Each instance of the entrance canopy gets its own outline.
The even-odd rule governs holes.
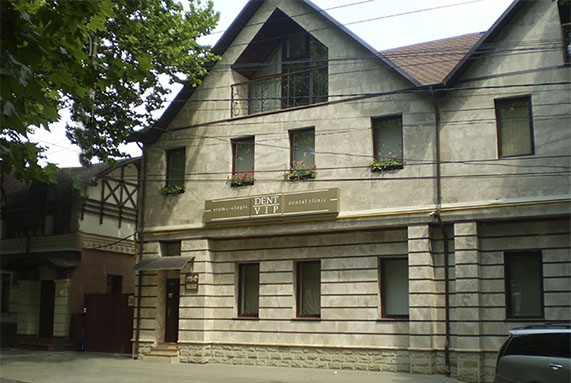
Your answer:
[[[195,257],[189,257],[171,256],[169,257],[154,257],[141,260],[141,261],[134,266],[134,270],[138,271],[149,270],[180,270],[189,262],[193,261]]]

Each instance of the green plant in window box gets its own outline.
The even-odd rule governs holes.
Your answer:
[[[401,169],[403,168],[403,161],[396,153],[390,152],[385,156],[380,152],[372,159],[369,165],[371,169],[371,171],[376,172]]]
[[[295,181],[315,178],[317,174],[316,165],[314,164],[308,168],[304,161],[293,161],[291,168],[284,173],[284,179],[291,181]]]
[[[168,186],[164,186],[164,187],[160,189],[160,193],[168,197],[175,196],[179,194],[184,193],[185,190],[183,186],[177,185],[172,185]]]
[[[236,173],[231,175],[228,179],[228,183],[229,183],[231,187],[238,187],[242,186],[253,185],[255,180],[254,175],[252,172],[243,172],[241,173]]]

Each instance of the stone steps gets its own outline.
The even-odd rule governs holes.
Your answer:
[[[179,351],[177,345],[172,343],[162,343],[154,347],[148,352],[143,354],[143,360],[148,362],[167,363],[179,363]]]

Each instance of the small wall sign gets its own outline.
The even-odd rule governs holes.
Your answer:
[[[185,277],[185,287],[187,291],[196,291],[198,290],[199,280],[199,274],[197,273],[188,273]]]

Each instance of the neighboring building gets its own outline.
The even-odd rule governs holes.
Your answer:
[[[134,239],[137,211],[137,188],[139,159],[124,160],[112,168],[103,164],[95,165],[89,169],[81,168],[62,169],[57,176],[57,184],[23,183],[8,175],[2,175],[0,266],[2,278],[2,309],[1,320],[3,344],[42,349],[81,348],[84,307],[84,295],[89,294],[133,294],[135,284],[133,270],[135,262],[135,244]]]
[[[131,138],[144,144],[144,249],[136,269],[140,271],[134,335],[136,351],[144,358],[167,354],[183,362],[243,364],[447,373],[466,381],[491,382],[497,353],[510,328],[531,324],[571,320],[570,202],[571,114],[570,70],[567,51],[566,7],[554,1],[515,1],[487,33],[462,36],[378,53],[308,1],[250,1],[212,50],[221,57],[198,88],[185,87],[156,124]]]

